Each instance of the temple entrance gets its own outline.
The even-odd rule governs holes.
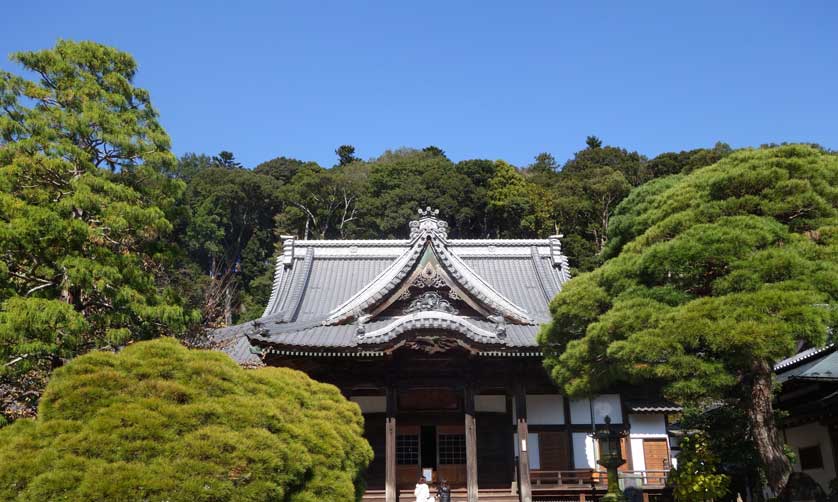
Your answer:
[[[420,476],[425,476],[431,484],[435,485],[444,479],[454,488],[465,487],[467,482],[466,473],[466,446],[465,429],[463,425],[398,425],[396,436],[397,485],[401,489],[413,487]]]

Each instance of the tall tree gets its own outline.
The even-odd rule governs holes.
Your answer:
[[[235,155],[229,151],[223,150],[216,156],[212,156],[212,161],[214,166],[220,167],[228,169],[237,169],[242,168],[242,165],[235,159]]]
[[[526,215],[532,212],[532,200],[530,196],[530,186],[522,175],[511,165],[503,161],[498,161],[495,173],[490,182],[487,195],[488,203],[488,209],[491,219],[494,224],[494,237],[512,237],[520,232],[520,222]]]
[[[586,144],[589,150],[590,149],[597,149],[601,147],[602,143],[601,139],[596,136],[592,135],[591,135],[586,138]]]
[[[179,158],[176,164],[165,172],[171,177],[188,183],[194,178],[207,169],[214,166],[213,158],[205,154],[187,153]]]
[[[550,153],[542,152],[536,156],[533,163],[527,169],[534,174],[555,174],[559,167],[558,163]]]
[[[698,168],[713,164],[728,155],[733,151],[728,144],[721,142],[717,142],[713,148],[703,148],[686,151],[677,152],[665,152],[652,159],[648,162],[646,170],[649,176],[655,178],[675,174],[684,173],[688,173]]]
[[[422,151],[430,154],[436,156],[440,156],[444,157],[446,156],[444,150],[436,146],[432,145],[431,145],[422,149]]]
[[[35,81],[0,71],[0,302],[0,384],[15,389],[31,386],[26,395],[37,397],[45,374],[72,356],[99,347],[118,347],[132,340],[182,333],[193,318],[181,308],[177,294],[166,286],[168,279],[164,266],[169,252],[162,240],[172,228],[167,216],[184,185],[161,174],[174,166],[175,160],[147,92],[132,85],[137,65],[128,53],[90,42],[59,41],[53,49],[13,54],[12,59],[40,77]],[[22,403],[3,402],[5,413],[13,408],[24,414],[32,410],[33,399]]]
[[[342,166],[347,165],[353,162],[360,160],[359,158],[355,156],[355,147],[351,145],[342,145],[336,149],[335,152],[338,157],[339,161],[338,165]]]
[[[474,188],[474,193],[472,205],[473,216],[469,221],[461,220],[461,224],[467,224],[463,229],[463,237],[482,238],[489,238],[492,225],[488,210],[488,193],[491,181],[495,174],[497,167],[494,161],[482,159],[471,159],[458,162],[455,166],[455,171],[464,175],[469,179]]]
[[[246,311],[251,307],[237,291],[241,287],[247,288],[251,281],[271,268],[270,259],[274,251],[273,219],[283,206],[279,182],[271,177],[248,170],[214,167],[208,169],[189,183],[184,199],[189,211],[186,225],[179,239],[203,272],[213,280],[207,283],[201,307],[204,315],[204,324],[209,326],[222,322],[229,324],[237,317],[236,312]],[[264,305],[268,298],[263,293],[247,298],[251,302]]]
[[[807,146],[797,145],[763,150],[742,150],[711,166],[671,179],[663,178],[640,196],[628,199],[614,218],[629,220],[610,227],[618,245],[605,251],[612,258],[595,271],[575,277],[551,303],[552,321],[540,334],[546,366],[554,380],[570,395],[595,394],[622,382],[661,382],[668,396],[685,405],[728,406],[745,410],[750,424],[749,439],[756,446],[769,486],[777,493],[784,487],[791,469],[774,421],[772,363],[792,354],[801,342],[814,346],[825,344],[828,331],[836,327],[838,310],[826,308],[838,299],[838,158]]]
[[[285,184],[289,183],[294,176],[304,167],[313,168],[320,168],[315,162],[306,162],[296,159],[281,156],[261,163],[254,168],[254,172],[270,176]]]
[[[405,223],[416,216],[416,209],[430,206],[439,209],[441,213],[451,224],[452,237],[462,235],[476,219],[475,209],[475,187],[468,176],[457,171],[453,163],[445,157],[418,150],[404,148],[398,150],[388,151],[370,164],[369,185],[362,202],[365,226],[379,236],[406,237],[409,231]]]

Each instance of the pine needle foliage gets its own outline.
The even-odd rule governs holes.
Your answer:
[[[547,369],[558,384],[572,396],[600,392],[621,382],[663,384],[668,397],[686,405],[723,402],[746,410],[751,422],[751,433],[771,487],[780,490],[791,471],[772,417],[772,363],[793,354],[800,342],[815,346],[825,344],[830,327],[835,328],[838,296],[838,157],[806,145],[790,145],[736,152],[715,164],[684,175],[656,180],[636,190],[616,211],[606,252],[612,258],[596,270],[574,278],[550,304],[553,320],[540,334]]]
[[[99,43],[60,41],[48,50],[16,53],[11,56],[34,80],[0,70],[0,386],[37,397],[38,385],[29,391],[19,384],[37,374],[43,376],[69,358],[97,347],[117,347],[134,340],[184,333],[195,317],[184,309],[176,292],[168,286],[165,265],[175,253],[165,240],[173,229],[168,216],[184,185],[162,174],[176,162],[168,138],[150,101],[148,92],[132,84],[137,65],[130,55]],[[7,416],[25,415],[30,402],[0,400],[0,407]]]
[[[77,358],[54,373],[40,403],[38,419],[21,419],[0,431],[0,501],[172,502],[273,501],[293,502],[354,501],[360,490],[359,476],[372,458],[372,450],[362,437],[363,420],[358,406],[345,400],[336,387],[315,382],[299,371],[281,368],[242,369],[226,355],[217,352],[186,349],[170,337],[129,346],[120,353],[94,352]]]

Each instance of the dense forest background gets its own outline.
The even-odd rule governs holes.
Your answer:
[[[596,268],[607,242],[609,223],[615,208],[634,188],[659,177],[688,172],[716,162],[731,153],[731,146],[720,142],[710,148],[664,153],[651,159],[638,152],[604,144],[599,138],[589,135],[583,148],[565,162],[558,162],[549,152],[538,153],[530,165],[514,166],[502,160],[470,159],[453,162],[438,146],[393,149],[367,161],[356,157],[354,146],[344,145],[336,148],[336,164],[332,166],[281,156],[253,166],[242,166],[228,150],[214,155],[191,153],[183,155],[167,175],[187,183],[172,235],[184,254],[178,272],[181,288],[192,307],[201,311],[204,328],[243,321],[259,317],[270,294],[274,256],[279,252],[280,234],[312,239],[407,238],[409,221],[419,207],[432,206],[449,222],[453,238],[528,238],[563,233],[563,248],[576,272]]]

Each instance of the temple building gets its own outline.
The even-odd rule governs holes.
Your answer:
[[[215,342],[241,364],[284,366],[301,370],[317,380],[333,384],[360,407],[365,417],[365,434],[376,456],[366,472],[367,500],[397,501],[400,490],[411,489],[422,474],[435,482],[445,478],[455,490],[454,500],[531,501],[544,497],[571,496],[560,500],[584,500],[605,485],[591,431],[607,418],[631,430],[622,447],[626,461],[621,474],[623,485],[648,494],[660,492],[673,461],[667,431],[667,414],[677,411],[636,390],[610,393],[586,399],[569,399],[561,395],[544,370],[537,338],[540,326],[550,320],[549,303],[570,277],[558,234],[545,239],[448,239],[448,226],[430,207],[409,223],[410,235],[406,240],[300,240],[285,235],[269,303],[260,319],[214,332]]]
[[[775,406],[788,414],[782,421],[784,441],[795,451],[794,471],[818,483],[825,493],[830,493],[830,485],[838,476],[838,345],[830,344],[821,348],[808,348],[789,358],[779,362],[774,367],[777,382],[782,385]]]

